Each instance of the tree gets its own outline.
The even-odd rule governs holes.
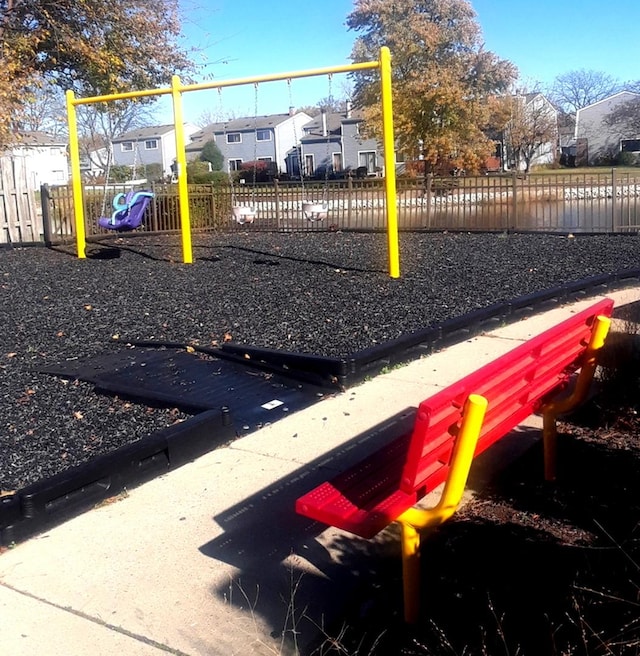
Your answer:
[[[203,162],[209,162],[213,171],[219,171],[223,169],[224,161],[224,157],[222,153],[214,140],[208,140],[203,146],[199,159]]]
[[[581,69],[567,72],[556,77],[549,92],[550,98],[559,108],[568,113],[575,113],[577,110],[599,101],[619,91],[622,87],[619,81],[606,73],[598,71]]]
[[[608,115],[604,118],[606,124],[616,129],[623,138],[631,138],[640,135],[640,96],[625,101],[614,107]]]
[[[85,105],[78,106],[77,111],[78,132],[80,136],[79,143],[81,155],[94,166],[105,171],[109,170],[113,161],[111,150],[113,139],[133,129],[153,124],[154,120],[153,111],[148,103],[132,100],[123,100],[115,103],[108,103]]]
[[[107,0],[0,0],[0,54],[3,71],[3,88],[0,94],[0,143],[6,143],[8,134],[13,127],[13,117],[20,116],[28,89],[47,83],[64,90],[73,89],[77,94],[86,96],[152,88],[169,82],[172,73],[188,73],[193,69],[187,55],[177,44],[180,28],[177,0],[122,0],[118,3]]]
[[[504,140],[508,155],[516,169],[523,163],[525,175],[529,173],[532,163],[536,157],[549,154],[548,149],[550,143],[553,149],[557,141],[558,130],[556,112],[549,102],[540,94],[515,95],[511,100],[511,115],[504,132]]]
[[[59,88],[48,84],[42,84],[26,89],[21,110],[14,118],[13,123],[14,128],[19,132],[28,131],[41,131],[56,137],[67,135],[66,109],[64,96]]]
[[[305,113],[312,117],[320,115],[323,109],[324,110],[329,113],[338,113],[346,111],[347,101],[346,99],[339,99],[332,96],[328,96],[317,101],[316,104],[300,107],[297,111]]]
[[[515,66],[483,48],[475,13],[467,0],[356,0],[354,9],[347,19],[348,28],[360,33],[354,44],[351,57],[354,62],[376,60],[382,44],[389,46],[392,57],[393,97],[397,145],[408,157],[423,156],[428,170],[459,168],[475,170],[480,168],[485,158],[493,152],[495,146],[484,133],[494,112],[495,97],[505,92],[516,76]],[[355,74],[354,95],[355,105],[364,109],[367,129],[376,136],[380,136],[379,82],[377,72],[361,71]]]

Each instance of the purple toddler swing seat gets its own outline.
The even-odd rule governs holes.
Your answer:
[[[99,225],[104,228],[119,231],[127,231],[136,229],[141,225],[144,213],[149,203],[154,196],[153,192],[145,191],[129,191],[126,195],[120,192],[113,200],[112,204],[115,210],[110,217],[100,217],[98,220]]]

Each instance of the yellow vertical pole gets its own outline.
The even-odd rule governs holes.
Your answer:
[[[171,89],[173,106],[178,186],[179,205],[183,258],[183,262],[189,264],[193,262],[191,231],[189,208],[184,130],[183,123],[182,98],[180,88],[180,79],[175,74],[172,78]]]
[[[66,93],[66,100],[67,116],[69,136],[69,150],[71,170],[71,176],[74,211],[76,235],[77,253],[77,257],[81,259],[86,258],[86,237],[82,185],[80,167],[79,146],[77,128],[77,119],[73,91],[69,90]]]
[[[391,55],[388,47],[383,46],[380,51],[381,100],[382,108],[383,137],[385,176],[388,254],[389,264],[389,275],[393,278],[400,278],[398,231],[395,159],[395,145],[392,104]]]

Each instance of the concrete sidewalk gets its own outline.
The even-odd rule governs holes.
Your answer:
[[[294,500],[341,466],[384,441],[399,422],[412,422],[412,410],[424,398],[597,299],[593,298],[552,310],[467,341],[397,369],[298,412],[177,469],[0,555],[0,653],[4,656],[149,655],[161,653],[207,655],[307,653],[323,634],[319,627],[332,625],[353,588],[368,579],[368,552],[375,550],[399,561],[399,542],[383,538],[369,542],[295,516]],[[521,432],[491,448],[474,468],[469,494],[484,484],[496,463],[502,466],[531,444],[531,433]],[[640,300],[640,288],[609,294],[619,306]],[[400,585],[388,595],[401,595]]]

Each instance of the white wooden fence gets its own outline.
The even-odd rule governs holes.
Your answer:
[[[4,154],[0,159],[0,243],[16,244],[42,241],[43,237],[42,217],[39,203],[34,190],[29,188],[26,168],[24,158]]]

